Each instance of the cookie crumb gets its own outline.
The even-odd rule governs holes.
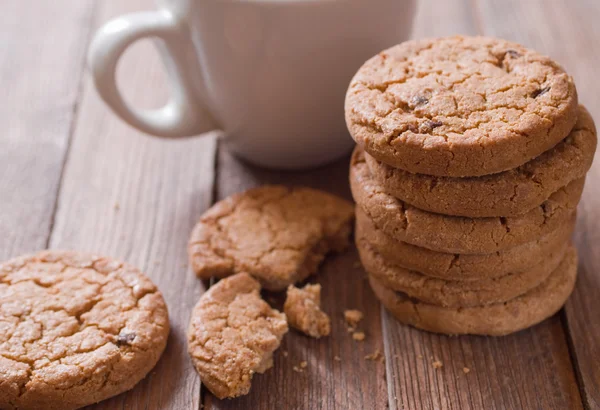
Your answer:
[[[436,369],[439,369],[443,367],[443,363],[441,361],[437,360],[436,360],[432,362],[432,366]]]
[[[419,359],[423,359],[423,355],[420,354],[417,356]]]
[[[297,366],[293,366],[293,371],[297,372],[298,373],[302,373],[303,371],[303,369],[302,369]]]
[[[336,355],[336,356],[333,357],[333,360],[336,361],[341,362],[341,358],[340,357]]]
[[[470,371],[471,370],[467,367],[463,367],[463,373],[468,374]]]
[[[364,332],[355,332],[352,334],[352,338],[356,341],[363,341],[365,338],[366,337]]]
[[[301,363],[300,361],[300,368],[306,368],[308,364],[306,361],[302,361]]]
[[[287,358],[288,356],[288,352],[286,351],[282,351],[283,356]]]
[[[356,328],[359,322],[363,319],[364,315],[361,311],[355,309],[351,309],[349,310],[345,310],[344,313],[344,318],[349,327],[348,328],[349,332],[354,331]]]
[[[314,338],[318,338],[330,335],[330,319],[328,315],[320,309],[321,286],[318,284],[307,284],[304,288],[300,289],[292,285],[288,286],[286,300],[284,304],[284,309],[289,325]]]
[[[380,360],[384,357],[379,349],[376,349],[373,353],[366,355],[365,358],[367,360],[371,360],[373,361]]]
[[[116,201],[113,206],[114,210],[116,211],[120,210],[120,203],[117,201]]]

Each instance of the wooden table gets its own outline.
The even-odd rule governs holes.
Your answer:
[[[323,169],[299,173],[268,172],[243,164],[218,147],[216,136],[172,141],[150,138],[133,130],[115,118],[100,101],[84,69],[84,57],[90,36],[97,26],[115,15],[153,7],[152,0],[2,1],[0,17],[0,123],[4,129],[0,134],[0,257],[6,258],[48,247],[87,250],[118,257],[144,269],[163,291],[169,306],[172,328],[167,350],[154,371],[133,390],[89,409],[251,409],[559,409],[600,408],[600,251],[600,161],[591,169],[579,214],[576,239],[581,259],[576,291],[560,314],[531,329],[503,338],[439,336],[399,325],[380,307],[366,283],[354,250],[327,260],[316,280],[324,286],[324,309],[332,315],[333,334],[321,342],[290,332],[276,357],[274,369],[256,378],[250,395],[239,399],[220,402],[203,388],[186,354],[185,331],[191,309],[205,288],[187,268],[186,245],[189,232],[200,214],[216,200],[249,187],[272,182],[312,185],[349,197],[346,159]],[[557,58],[576,79],[581,99],[600,122],[600,1],[594,0],[422,0],[413,35],[420,37],[459,33],[492,35],[518,41]],[[151,46],[144,42],[128,54],[118,73],[129,97],[137,104],[157,106],[167,98],[162,69]],[[362,327],[367,336],[364,342],[355,342],[346,331],[341,312],[354,307],[366,313]],[[379,349],[385,356],[385,362],[364,359]],[[292,370],[303,360],[309,364],[302,374]],[[432,366],[434,359],[443,362],[442,369]]]

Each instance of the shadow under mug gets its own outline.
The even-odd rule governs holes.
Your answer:
[[[353,144],[345,126],[343,109],[345,92],[352,76],[364,61],[380,51],[406,39],[410,35],[416,0],[163,0],[158,10],[120,16],[105,24],[96,34],[90,47],[88,59],[95,85],[101,97],[116,114],[133,127],[152,135],[171,138],[196,135],[215,129],[223,130],[226,146],[238,156],[262,167],[285,169],[298,169],[318,166],[332,161],[348,153]],[[130,45],[142,38],[154,38],[169,78],[171,89],[170,101],[159,110],[142,110],[129,105],[120,93],[115,78],[118,60]]]

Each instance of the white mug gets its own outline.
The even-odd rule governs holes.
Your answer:
[[[194,135],[215,129],[223,130],[227,147],[237,155],[253,163],[270,168],[294,169],[319,166],[347,154],[353,144],[344,123],[343,106],[345,91],[352,76],[364,61],[381,50],[405,40],[410,35],[416,0],[161,0],[159,10],[120,16],[104,25],[95,36],[89,52],[89,63],[94,81],[100,95],[118,116],[141,131],[161,137],[177,137]],[[124,100],[115,82],[115,69],[120,56],[135,41],[148,37],[155,37],[170,81],[172,95],[168,104],[157,110],[143,110],[133,107]]]

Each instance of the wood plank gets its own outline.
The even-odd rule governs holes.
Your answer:
[[[0,189],[2,196],[0,206],[0,258],[6,258],[44,248],[49,236],[61,172],[70,137],[73,114],[76,109],[90,23],[93,13],[93,1],[77,1],[60,0],[53,2],[36,2],[32,0],[14,2],[3,2],[0,17],[0,85],[2,104],[0,119],[3,129],[0,135]]]
[[[204,401],[205,409],[374,409],[384,409],[387,402],[383,362],[366,360],[365,356],[373,353],[378,349],[383,352],[380,324],[380,308],[366,281],[355,250],[351,250],[343,254],[328,257],[317,276],[310,281],[321,283],[323,288],[323,309],[332,317],[332,332],[329,337],[318,340],[306,337],[292,330],[285,336],[281,349],[276,352],[274,368],[262,375],[255,376],[250,394],[237,399],[220,401],[207,393]],[[217,193],[219,199],[245,189],[267,183],[279,183],[310,186],[350,198],[347,176],[348,172],[348,158],[326,167],[307,172],[282,172],[262,170],[238,161],[224,150],[220,150],[218,165]],[[357,342],[352,339],[343,320],[343,310],[353,308],[363,311],[366,316],[360,327],[368,335],[363,342]],[[292,369],[302,361],[307,361],[308,365],[304,372],[298,373]],[[342,361],[335,361],[334,356],[338,356]],[[283,351],[288,352],[288,356],[281,355]],[[281,305],[281,298],[274,304]]]
[[[578,87],[579,99],[598,121],[600,117],[600,86],[597,80],[597,68],[600,64],[600,55],[598,51],[600,3],[596,1],[540,0],[518,1],[491,0],[482,2],[481,12],[489,33],[517,41],[546,53],[559,61],[574,78]],[[600,165],[597,152],[595,163],[589,174],[578,215],[578,223],[575,238],[580,258],[580,265],[578,281],[573,295],[568,302],[564,311],[572,350],[582,391],[582,397],[587,408],[600,408],[600,315],[600,255],[596,245],[600,237],[600,222],[598,215],[600,208],[600,189],[597,182],[600,178]]]
[[[200,381],[187,355],[186,330],[190,313],[202,290],[202,285],[187,268],[186,246],[189,233],[198,217],[211,203],[214,178],[214,162],[216,145],[214,136],[180,140],[163,140],[142,135],[118,120],[99,99],[91,81],[86,78],[80,111],[62,182],[55,223],[50,242],[50,248],[71,248],[105,254],[132,263],[147,273],[163,292],[169,309],[171,328],[167,349],[155,369],[131,391],[101,403],[88,409],[198,409],[200,404]],[[119,78],[126,95],[136,104],[157,106],[165,100],[167,92],[161,65],[151,44],[145,41],[128,52],[120,67]],[[97,20],[99,25],[117,14],[156,7],[152,0],[129,0],[125,2],[102,2]]]
[[[386,355],[388,388],[391,409],[552,409],[581,408],[581,403],[560,318],[556,316],[532,329],[502,338],[470,337],[448,337],[420,331],[399,324],[387,312],[383,314],[383,327]],[[483,21],[478,13],[477,5],[470,1],[457,0],[442,2],[430,0],[421,3],[415,34],[423,37],[455,34],[459,32],[465,34],[475,34],[488,24],[488,20]],[[506,17],[497,12],[493,17],[498,25],[504,24]],[[444,366],[436,369],[433,365],[433,361],[440,361]],[[467,374],[462,368],[468,368]]]

